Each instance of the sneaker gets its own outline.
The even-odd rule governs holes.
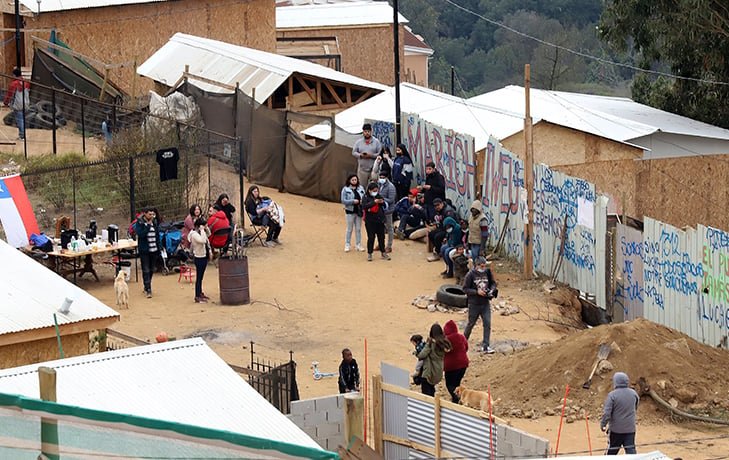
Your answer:
[[[487,347],[482,347],[481,351],[486,354],[493,354],[497,351],[495,350],[489,346],[485,346]]]
[[[370,252],[370,254],[368,254],[367,261],[369,262],[373,261],[373,256]]]
[[[406,238],[404,232],[398,230],[398,231],[395,232],[398,239],[403,240]]]
[[[195,297],[194,301],[196,302],[194,303],[207,303],[207,301],[204,297],[200,296],[202,297]]]
[[[445,279],[455,278],[453,277],[455,276],[451,273],[448,273],[446,272],[442,274],[442,278]]]
[[[266,247],[272,248],[276,246],[276,244],[274,242],[270,241],[265,241],[264,244],[265,248]]]
[[[146,298],[152,298],[152,292],[150,291],[145,291]]]
[[[381,253],[382,259],[387,260],[391,260],[391,258],[387,252],[383,252]]]
[[[437,256],[433,254],[429,255],[427,258],[428,263],[429,262],[434,262],[439,260],[441,259]]]
[[[386,252],[389,253],[393,252],[392,251],[392,247],[388,247],[387,249],[386,247]]]
[[[351,248],[349,244],[346,244],[344,250],[344,252],[350,252]]]
[[[201,298],[205,299],[206,300],[210,300],[210,298],[204,293],[202,293]]]
[[[280,240],[277,238],[272,240],[275,244],[280,245],[282,244]]]
[[[365,248],[359,245],[357,245],[356,248],[357,251],[360,252],[364,252],[365,250]]]

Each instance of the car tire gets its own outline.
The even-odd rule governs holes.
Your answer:
[[[467,297],[461,286],[452,284],[447,284],[441,286],[436,293],[436,300],[440,303],[455,307],[463,308],[467,307]]]

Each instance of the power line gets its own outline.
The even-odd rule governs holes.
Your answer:
[[[633,65],[618,62],[592,55],[579,51],[541,39],[520,31],[497,21],[486,17],[456,3],[452,0],[442,0],[445,2],[467,13],[498,27],[509,31],[520,36],[537,42],[541,44],[561,50],[584,58],[594,60],[604,64],[626,68],[634,71],[681,80],[691,81],[701,83],[729,86],[728,82],[681,76],[665,72],[641,68]]]

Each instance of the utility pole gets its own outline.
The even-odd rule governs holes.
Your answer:
[[[21,20],[20,11],[19,0],[15,0],[15,14],[16,30],[15,34],[16,56],[16,65],[19,70],[21,70],[21,31],[20,33],[21,25]]]
[[[394,72],[395,80],[394,84],[395,88],[395,139],[395,144],[398,145],[401,143],[401,119],[400,96],[400,68],[399,45],[399,13],[398,0],[393,0],[393,24],[394,46]]]
[[[524,275],[525,279],[531,279],[533,275],[533,188],[533,152],[532,119],[530,113],[530,64],[525,64],[525,112],[524,125],[525,147],[525,182],[527,198],[527,203],[526,218],[524,224]]]
[[[454,66],[451,66],[451,95],[455,95],[455,71]]]

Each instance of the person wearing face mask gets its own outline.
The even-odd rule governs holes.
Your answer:
[[[392,181],[395,186],[397,193],[397,199],[399,200],[408,195],[411,185],[413,177],[413,167],[412,160],[405,145],[403,144],[398,144],[396,151],[396,156],[393,162],[392,169]]]
[[[475,200],[472,204],[469,211],[470,213],[468,223],[468,243],[472,259],[475,259],[481,255],[488,241],[489,233],[488,221],[485,216],[482,210],[482,206],[480,200]]]
[[[365,251],[361,244],[362,201],[365,194],[365,190],[360,184],[357,174],[350,174],[341,192],[341,202],[344,206],[345,210],[346,221],[345,246],[344,251],[348,253],[351,249],[351,239],[352,231],[354,228],[356,247],[356,251]]]
[[[380,194],[387,204],[385,212],[385,230],[387,234],[386,252],[388,253],[392,252],[392,248],[394,236],[393,217],[395,210],[396,196],[397,192],[393,184],[388,179],[387,173],[381,170],[378,180],[379,192]]]
[[[361,185],[368,183],[369,178],[374,166],[375,160],[382,150],[382,145],[378,139],[372,136],[372,127],[370,123],[365,123],[362,127],[362,137],[356,141],[353,147],[352,154],[358,161],[358,167],[357,174]]]
[[[474,267],[466,276],[463,283],[463,290],[468,299],[468,322],[464,331],[464,335],[468,339],[479,317],[482,319],[483,327],[483,340],[480,349],[483,353],[492,354],[496,351],[490,347],[491,321],[491,315],[490,300],[497,296],[496,283],[484,257],[477,257],[474,261]]]
[[[440,274],[445,278],[454,278],[454,265],[449,255],[452,249],[462,245],[462,231],[460,226],[456,220],[452,217],[446,217],[443,224],[446,234],[445,240],[440,249],[440,254],[446,265],[446,270]]]
[[[378,246],[383,259],[390,260],[390,257],[386,251],[384,242],[385,238],[385,212],[387,204],[384,198],[379,193],[377,183],[370,183],[367,188],[367,193],[362,202],[362,204],[365,214],[364,218],[367,235],[367,242],[368,262],[373,260],[374,241],[376,236],[378,242]]]

